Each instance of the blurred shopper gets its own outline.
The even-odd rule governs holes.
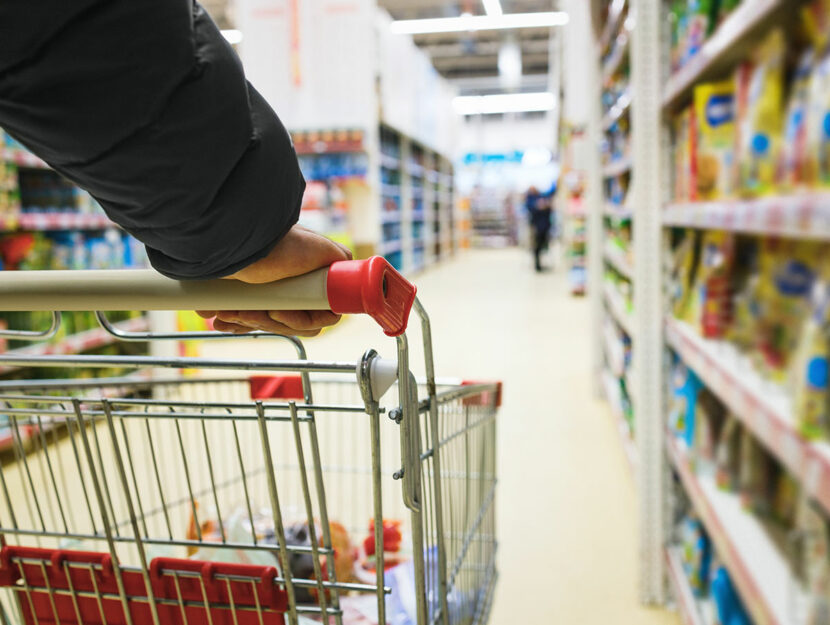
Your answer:
[[[535,271],[540,272],[544,270],[541,264],[541,255],[548,248],[553,222],[552,199],[556,189],[555,185],[546,193],[542,193],[534,186],[530,187],[526,195],[525,204],[530,222],[532,234],[532,241],[535,264]]]

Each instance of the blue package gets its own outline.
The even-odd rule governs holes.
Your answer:
[[[727,571],[721,566],[714,574],[711,584],[711,593],[716,605],[719,621],[725,625],[752,625],[752,622],[743,605],[734,587]]]

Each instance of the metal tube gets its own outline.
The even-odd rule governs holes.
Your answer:
[[[429,418],[431,439],[428,443],[432,448],[433,477],[432,477],[435,520],[438,578],[438,591],[442,622],[449,625],[446,548],[444,540],[441,470],[440,435],[438,429],[439,425],[431,331],[431,325],[429,317],[417,296],[414,303],[414,308],[421,321],[428,395],[429,399]]]
[[[257,410],[259,417],[259,428],[261,440],[263,459],[267,474],[268,482],[268,489],[271,502],[275,534],[279,547],[279,557],[280,571],[283,577],[288,598],[289,610],[289,618],[291,625],[298,625],[297,609],[293,577],[291,572],[281,511],[268,431],[261,402],[256,402]]]
[[[78,426],[89,469],[93,483],[103,527],[112,560],[114,574],[127,625],[133,625],[132,617],[129,607],[122,576],[118,557],[109,521],[102,491],[95,469],[95,464],[91,448],[86,431],[86,426],[81,408],[80,401],[76,399],[72,402],[76,413]]]
[[[61,313],[57,311],[52,311],[52,320],[49,328],[43,331],[15,330],[14,329],[0,330],[0,337],[24,341],[46,341],[56,336],[60,328],[62,317]]]
[[[291,401],[291,413],[294,438],[303,495],[303,500],[306,511],[310,545],[312,549],[312,565],[318,588],[318,600],[323,612],[327,612],[328,607],[324,589],[322,585],[323,576],[320,564],[320,556],[309,486],[299,422],[297,418],[296,405]],[[332,579],[336,582],[336,576]]]
[[[136,547],[142,567],[142,575],[149,600],[150,609],[154,625],[159,625],[159,619],[155,597],[150,579],[147,559],[139,528],[138,522],[130,493],[128,478],[122,456],[119,447],[113,418],[109,408],[109,403],[105,401],[104,408],[107,418],[107,423],[113,449],[113,454],[121,485],[127,505]]]
[[[0,300],[5,311],[53,311],[57,309],[66,311],[115,310],[323,310],[329,309],[326,287],[328,269],[321,269],[304,275],[264,284],[249,284],[234,280],[178,281],[163,276],[152,270],[97,270],[27,271],[5,272],[0,276]]]
[[[213,360],[193,358],[159,358],[136,356],[87,356],[79,355],[65,356],[61,355],[39,356],[15,356],[7,354],[0,354],[0,365],[25,366],[102,367],[106,368],[127,367],[145,368],[150,367],[159,367],[180,369],[199,368],[301,372],[326,372],[331,373],[354,372],[355,363],[334,362],[328,363],[321,363],[310,361],[251,361]]]

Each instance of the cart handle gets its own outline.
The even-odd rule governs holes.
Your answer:
[[[398,336],[405,331],[417,289],[383,258],[377,256],[364,260],[337,262],[328,267],[303,275],[265,284],[249,284],[233,280],[178,281],[149,270],[0,271],[0,310],[11,311],[180,310],[329,310],[341,314],[365,313],[373,317],[388,336]]]

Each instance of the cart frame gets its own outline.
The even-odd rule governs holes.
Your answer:
[[[419,384],[410,369],[409,342],[399,323],[391,321],[396,338],[397,361],[386,361],[371,349],[355,362],[311,362],[300,339],[252,332],[249,338],[275,338],[292,344],[297,360],[250,361],[142,356],[23,356],[0,353],[0,366],[119,367],[144,372],[166,369],[238,370],[300,374],[303,396],[286,402],[254,401],[249,403],[108,397],[106,390],[154,390],[184,384],[181,379],[131,377],[81,382],[43,381],[0,382],[0,401],[5,405],[12,433],[15,466],[23,467],[36,514],[28,514],[31,528],[17,521],[28,515],[16,513],[2,465],[0,471],[5,509],[0,505],[0,533],[6,556],[0,555],[0,584],[4,566],[15,568],[4,582],[18,595],[21,622],[82,622],[79,597],[96,601],[103,623],[107,621],[102,602],[117,599],[122,607],[118,618],[129,624],[147,616],[157,625],[177,614],[178,622],[214,622],[217,614],[231,613],[234,623],[277,622],[267,620],[265,575],[285,596],[284,612],[292,625],[309,613],[342,624],[341,596],[352,593],[372,593],[376,596],[378,623],[387,623],[387,580],[384,565],[384,469],[382,455],[391,442],[390,431],[399,440],[400,466],[392,477],[400,482],[400,497],[409,514],[416,624],[486,623],[496,582],[494,509],[495,487],[495,417],[501,394],[500,383],[436,384],[430,318],[412,290],[412,304],[421,324],[426,378]],[[185,445],[179,423],[185,418],[201,423],[210,485],[207,496],[220,511],[220,494],[206,428],[212,418],[232,427],[248,518],[255,524],[238,428],[256,425],[276,544],[230,543],[218,512],[222,547],[274,553],[276,570],[213,571],[210,581],[197,571],[167,570],[178,562],[164,559],[157,567],[146,551],[160,544],[201,549],[217,543],[203,540]],[[370,429],[372,514],[376,563],[374,584],[338,581],[318,432],[325,414],[334,412],[367,415]],[[174,421],[189,494],[183,503],[190,507],[197,537],[183,540],[150,536],[128,432],[132,422],[150,419]],[[30,466],[36,457],[25,446],[23,428],[32,433],[48,492],[39,494],[63,517],[63,536],[107,542],[107,559],[98,562],[96,571],[111,566],[118,593],[86,592],[73,588],[77,568],[93,580],[93,566],[87,561],[74,562],[61,548],[50,554],[14,550],[7,539],[60,538],[61,531],[48,531]],[[287,545],[274,452],[272,424],[289,424],[294,437],[302,502],[310,538],[307,548]],[[58,475],[49,452],[47,421],[63,422],[68,431],[94,532],[70,532],[62,504]],[[124,332],[99,312],[95,314],[101,326],[120,341],[140,341],[241,338],[237,334]],[[357,383],[361,401],[350,405],[315,403],[313,391],[325,377],[342,380],[344,373]],[[310,555],[315,573],[311,579],[295,577],[289,563],[296,554]],[[58,312],[48,332],[3,332],[5,336],[37,341],[55,335],[61,323]],[[109,440],[116,471],[114,478],[106,472],[98,433]],[[138,567],[121,564],[124,542],[137,551]],[[71,597],[75,620],[66,620],[67,610],[56,609],[56,597]],[[151,440],[153,476],[160,494],[165,486]],[[285,308],[296,306],[297,283],[279,295]],[[188,596],[180,585],[189,578],[199,581],[201,597]],[[62,567],[66,588],[50,587],[51,568]],[[296,594],[316,591],[316,606],[299,605]],[[452,510],[457,494],[463,493],[465,508],[462,520]],[[252,589],[253,605],[240,603],[241,584]],[[84,309],[83,286],[72,295],[73,309]],[[123,500],[128,517],[119,518],[112,500],[116,495]],[[384,268],[382,287],[384,300],[393,275]],[[192,300],[192,284],[186,293],[177,296],[182,309]],[[387,392],[394,384],[397,399],[387,406]],[[38,307],[55,301],[40,292]],[[113,281],[123,292],[125,271]],[[53,620],[40,620],[43,610],[51,608]],[[143,596],[130,594],[129,586],[143,588]],[[302,304],[314,308],[305,288]],[[160,581],[166,576],[174,580],[174,589]],[[268,309],[279,309],[280,302],[268,301]],[[120,301],[112,292],[104,303]],[[383,414],[398,426],[382,422]],[[265,306],[260,298],[249,305]],[[70,387],[73,393],[54,395]],[[99,290],[94,303],[103,303]]]

